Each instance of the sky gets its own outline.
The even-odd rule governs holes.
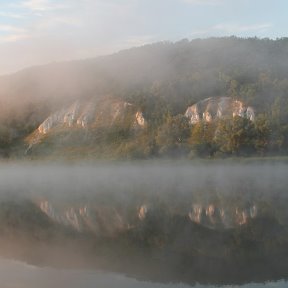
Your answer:
[[[229,36],[233,35],[241,37],[278,38],[287,37],[288,17],[287,18],[288,0],[0,0],[0,74],[8,74],[22,69],[26,67],[58,61],[65,61],[77,59],[84,59],[114,53],[123,49],[161,41],[176,41],[186,38],[190,40],[197,38],[205,38],[213,36]]]

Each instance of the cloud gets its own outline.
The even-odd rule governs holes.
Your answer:
[[[141,46],[152,43],[152,42],[156,41],[157,37],[153,35],[142,35],[138,36],[133,36],[128,38],[125,42],[129,48],[130,47]]]
[[[201,29],[195,30],[197,29],[193,30],[189,33],[189,37],[195,38],[196,37],[202,37],[213,36],[221,34],[230,35],[239,35],[251,32],[259,34],[259,33],[266,32],[269,28],[273,27],[273,23],[262,23],[250,25],[246,25],[226,23],[222,23],[216,25]]]
[[[8,25],[1,25],[0,23],[0,32],[9,32],[22,33],[27,31],[25,29],[14,26]]]
[[[200,37],[207,34],[212,30],[210,29],[201,29],[197,30],[194,30],[189,33],[189,37]]]
[[[2,25],[4,24],[0,25],[0,43],[14,42],[25,39],[30,38],[31,36],[26,29],[23,28],[10,25]]]
[[[19,13],[20,14],[14,13],[12,13],[3,11],[1,12],[0,13],[0,17],[10,18],[19,19],[24,19],[25,17],[24,15]]]
[[[16,33],[14,34],[7,35],[1,36],[0,37],[0,43],[16,42],[20,40],[31,38],[31,37],[32,36],[27,33]]]
[[[81,20],[75,17],[63,16],[52,16],[50,17],[46,17],[40,21],[35,26],[34,30],[40,31],[41,30],[47,30],[56,28],[59,26],[60,26],[81,27]]]
[[[226,32],[231,33],[247,32],[251,31],[255,31],[259,32],[264,31],[272,27],[273,25],[270,23],[263,23],[261,24],[247,25],[229,24],[218,24],[212,27],[213,30],[217,30]]]
[[[222,5],[224,2],[224,0],[180,0],[183,2],[195,5],[206,5],[213,6]]]
[[[43,12],[53,10],[55,10],[67,8],[67,6],[65,5],[49,1],[50,0],[27,0],[20,3],[20,5],[21,7],[26,8],[32,11],[37,12]]]

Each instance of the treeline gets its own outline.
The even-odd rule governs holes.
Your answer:
[[[169,77],[160,81],[154,81],[150,86],[131,94],[127,93],[125,98],[137,104],[142,108],[145,117],[148,121],[150,134],[154,136],[152,141],[155,145],[153,152],[163,155],[183,154],[192,157],[207,157],[233,155],[264,155],[287,154],[288,148],[288,38],[275,40],[251,38],[245,39],[230,37],[228,38],[214,38],[203,40],[183,40],[174,44],[166,43],[156,44],[154,49],[163,46],[163,51],[167,54],[174,72],[168,69]],[[228,96],[252,106],[256,112],[256,118],[255,123],[239,117],[217,121],[212,123],[201,122],[191,126],[183,115],[188,106],[208,97],[216,97],[219,96]],[[141,49],[153,50],[153,45]]]
[[[264,115],[259,115],[254,122],[238,116],[234,117],[216,120],[213,122],[207,122],[201,121],[193,125],[189,124],[185,116],[178,115],[174,117],[170,117],[158,130],[156,138],[156,142],[158,146],[158,150],[160,154],[172,154],[178,153],[186,155],[190,158],[199,157],[214,157],[237,156],[246,156],[257,155],[262,156],[280,154],[287,154],[288,134],[281,126],[277,126],[268,118]]]
[[[254,122],[238,116],[224,119],[219,119],[212,122],[207,122],[201,121],[195,124],[191,125],[185,116],[180,114],[175,116],[168,115],[161,125],[154,128],[148,124],[146,128],[142,130],[135,130],[128,126],[124,127],[116,126],[106,129],[97,129],[90,131],[91,136],[86,139],[87,143],[94,143],[94,150],[90,151],[96,155],[100,154],[106,158],[110,156],[117,158],[140,158],[163,157],[181,157],[190,159],[197,158],[218,158],[240,156],[264,156],[287,155],[288,151],[288,129],[284,130],[285,127],[275,125],[271,120],[264,115],[259,115]],[[86,144],[82,142],[82,149]]]

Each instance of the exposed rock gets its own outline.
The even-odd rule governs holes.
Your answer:
[[[30,146],[41,142],[42,138],[54,128],[81,129],[88,129],[95,126],[111,126],[111,125],[123,122],[128,118],[131,123],[131,126],[135,128],[143,128],[146,124],[146,122],[142,112],[136,108],[133,104],[123,101],[107,99],[109,100],[95,101],[77,101],[67,108],[59,110],[51,115],[40,124],[37,130],[32,133],[26,140]]]
[[[88,125],[92,125],[96,120],[101,120],[101,118],[104,118],[104,113],[111,117],[110,122],[116,121],[118,117],[123,116],[123,114],[128,112],[129,107],[133,107],[133,105],[129,103],[120,101],[112,103],[99,103],[90,102],[84,103],[80,103],[79,100],[66,109],[60,110],[48,117],[38,128],[38,132],[42,134],[46,134],[51,128],[61,125],[65,125],[68,127],[72,127],[76,126],[84,128],[88,127]],[[141,111],[137,111],[135,114],[135,123],[141,126],[145,126],[145,120]],[[105,111],[101,111],[103,106],[105,107]],[[108,110],[107,108],[107,104],[109,105]]]
[[[141,111],[137,111],[136,116],[135,114],[136,118],[136,122],[139,126],[144,127],[146,122],[145,123],[145,119],[142,112]]]
[[[194,124],[202,120],[206,122],[210,122],[217,119],[228,117],[233,117],[237,116],[244,117],[254,122],[255,117],[255,113],[253,108],[249,106],[248,107],[243,103],[241,101],[235,100],[229,97],[212,97],[201,101],[187,108],[185,115],[189,119],[191,124]]]

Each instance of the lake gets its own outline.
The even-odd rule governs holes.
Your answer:
[[[0,257],[19,260],[23,262],[2,259],[0,263],[0,287],[30,288],[37,287],[142,287],[190,287],[189,283],[235,283],[230,287],[264,287],[253,282],[287,279],[288,247],[287,233],[288,229],[287,164],[274,162],[240,163],[229,161],[207,161],[193,162],[167,161],[153,162],[145,161],[128,163],[41,163],[37,162],[23,163],[1,163],[0,168]],[[287,281],[266,282],[265,287],[287,287]],[[156,282],[182,282],[186,284],[160,284]],[[199,284],[193,287],[222,287]],[[251,283],[239,286],[235,284],[246,283]]]
[[[197,284],[192,286],[181,284],[164,284],[138,281],[119,274],[111,273],[106,273],[99,271],[69,270],[60,270],[44,267],[37,267],[13,260],[1,259],[0,262],[0,282],[1,288],[49,288],[53,287],[70,288],[93,288],[97,287],[106,288],[111,288],[115,287],[120,288],[184,288],[192,287],[199,288],[207,288],[220,287],[222,286],[205,285]],[[288,283],[284,281],[276,281],[278,282],[259,283],[261,284],[254,283],[243,285],[227,285],[222,287],[233,288],[256,288],[265,287],[278,288],[287,287]]]

